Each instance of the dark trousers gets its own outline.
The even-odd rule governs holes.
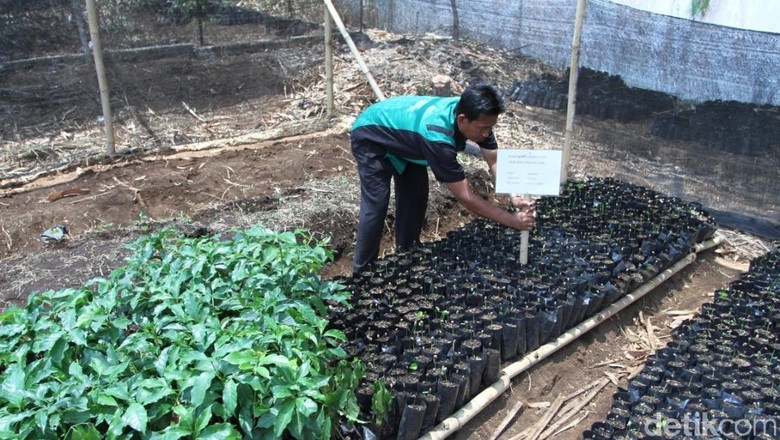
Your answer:
[[[428,178],[427,167],[409,163],[402,174],[398,174],[387,157],[385,149],[367,142],[357,143],[352,142],[351,148],[357,164],[361,185],[360,212],[353,266],[353,273],[361,272],[369,263],[378,258],[385,219],[390,199],[390,179],[394,181],[396,203],[395,220],[396,235],[395,240],[396,248],[404,250],[418,243],[424,222],[428,199]]]

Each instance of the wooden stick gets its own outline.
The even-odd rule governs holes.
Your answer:
[[[651,350],[654,352],[657,350],[656,338],[653,329],[651,321],[649,317],[646,317],[645,320],[646,331],[648,335],[648,339]]]
[[[354,56],[357,63],[367,79],[372,89],[380,101],[386,98],[375,81],[353,41],[346,29],[336,9],[331,0],[324,0],[326,6],[333,20]]]
[[[526,438],[526,440],[537,440],[539,436],[558,412],[565,400],[565,396],[559,395],[553,403],[550,409],[546,413],[542,419],[534,425],[530,434]],[[519,437],[515,439],[519,440]],[[520,435],[522,436],[522,432]],[[514,438],[511,440],[515,440]]]
[[[563,397],[563,402],[567,402],[572,399],[584,393],[590,389],[598,385],[605,380],[599,379]],[[528,437],[534,428],[535,425],[527,428],[523,431],[517,436],[511,440],[518,439]],[[560,410],[563,414],[567,413],[574,405],[568,404]]]
[[[550,436],[556,436],[561,433],[578,425],[590,414],[587,410],[583,415],[576,420],[569,424],[561,428],[557,431]]]
[[[580,43],[585,12],[586,0],[578,0],[575,17],[575,23],[572,46],[570,64],[567,113],[565,134],[560,181],[561,185],[567,184],[568,176],[568,164],[571,154],[571,147],[574,128],[574,121],[576,102],[576,94],[578,74]]]
[[[194,117],[198,120],[202,122],[206,122],[204,118],[197,114],[186,102],[182,101],[182,103],[185,109]]]
[[[610,381],[606,379],[602,379],[597,387],[592,390],[584,397],[580,400],[569,405],[561,411],[562,417],[558,420],[541,434],[539,438],[541,439],[545,439],[553,435],[559,428],[562,425],[583,409],[586,405],[592,401],[595,397]]]
[[[528,257],[529,235],[529,230],[521,230],[521,241],[520,254],[519,261],[521,265],[526,265],[528,262]],[[527,195],[523,195],[522,197],[524,200],[528,200],[531,198]]]
[[[501,423],[492,434],[489,438],[489,440],[496,440],[499,436],[506,428],[511,422],[523,407],[523,402],[518,402],[509,412]]]
[[[112,115],[110,106],[109,87],[103,61],[103,51],[100,36],[99,19],[95,0],[86,0],[86,6],[90,31],[90,35],[91,41],[101,100],[101,105],[103,113],[107,151],[110,155],[115,153],[115,144]]]
[[[332,34],[332,20],[326,5],[325,7],[324,14],[324,31],[325,61],[325,67],[326,111],[326,116],[329,118],[333,116],[334,106],[334,92],[333,69],[333,57]],[[361,12],[362,10],[362,1],[361,3]]]

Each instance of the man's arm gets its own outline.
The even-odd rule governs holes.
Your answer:
[[[494,221],[505,226],[521,230],[528,230],[533,227],[535,219],[535,211],[527,212],[523,211],[515,213],[511,213],[485,200],[472,192],[469,187],[467,179],[456,182],[452,182],[444,184],[464,207],[474,214]]]
[[[494,183],[496,178],[497,152],[499,150],[491,149],[481,148],[482,155],[489,168],[490,174],[492,178]]]
[[[497,149],[489,149],[481,148],[483,157],[489,168],[493,183],[496,184],[497,168]],[[511,196],[510,201],[514,206],[522,210],[530,211],[535,209],[535,201],[531,199],[518,196]]]

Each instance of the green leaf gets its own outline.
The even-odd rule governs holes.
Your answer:
[[[281,399],[293,396],[291,389],[287,386],[277,385],[272,387],[272,394],[275,399]]]
[[[68,343],[64,338],[59,338],[50,351],[50,356],[53,364],[59,367],[62,366],[62,360],[63,362],[65,352],[68,347]]]
[[[35,415],[35,422],[37,427],[43,432],[47,432],[48,421],[49,417],[47,409],[40,409]]]
[[[268,364],[274,365],[278,367],[290,366],[291,364],[290,360],[286,357],[281,355],[271,354],[260,357],[257,361],[259,365],[270,365]]]
[[[298,397],[295,402],[297,412],[306,417],[307,417],[313,414],[318,410],[318,404],[311,399],[307,397]]]
[[[124,424],[139,432],[143,433],[146,429],[147,421],[147,413],[145,408],[140,404],[132,402],[122,417]]]
[[[279,438],[281,438],[284,431],[286,429],[292,418],[293,413],[295,409],[295,401],[292,399],[286,399],[276,406],[278,410],[278,414],[274,423],[274,434]]]
[[[0,432],[8,432],[12,431],[11,426],[15,424],[20,421],[30,418],[35,413],[32,411],[24,411],[24,412],[12,414],[3,414],[3,412],[0,412]]]
[[[56,343],[65,333],[61,331],[55,331],[45,335],[41,338],[37,338],[33,343],[32,347],[32,351],[36,353],[42,353],[40,352],[50,351]]]
[[[77,425],[71,428],[70,434],[66,439],[75,440],[101,440],[102,436],[93,424],[85,424],[83,425]]]
[[[180,426],[191,431],[193,428],[194,423],[193,408],[191,407],[185,407],[181,405],[178,405],[173,408],[174,413],[176,414],[179,419],[179,426]]]
[[[237,440],[241,439],[240,433],[231,425],[227,423],[218,424],[212,425],[206,428],[198,434],[198,440]]]
[[[25,374],[22,368],[19,364],[12,364],[5,372],[5,379],[0,386],[0,399],[3,399],[9,402],[13,406],[19,408],[22,404],[27,393],[25,386]]]
[[[254,364],[257,359],[257,355],[254,350],[248,349],[234,352],[229,354],[225,359],[225,361],[231,364],[236,365],[250,365]]]
[[[327,330],[324,334],[325,337],[331,339],[341,342],[347,342],[347,338],[343,331],[335,329],[329,329],[331,330]]]
[[[212,417],[212,407],[213,406],[209,405],[201,411],[195,423],[195,432],[198,433],[209,425]]]
[[[152,433],[150,440],[177,440],[183,437],[189,436],[192,434],[191,430],[186,429],[178,425],[171,425],[159,433]]]
[[[117,401],[112,397],[108,395],[104,394],[99,394],[97,400],[98,405],[111,406],[117,407],[119,406]]]
[[[207,391],[210,387],[211,383],[215,376],[213,372],[204,372],[197,376],[193,380],[193,384],[190,396],[190,401],[192,405],[196,407],[199,406],[203,403]]]
[[[229,378],[224,385],[223,394],[223,405],[228,416],[234,416],[237,405],[237,386],[236,382]]]
[[[174,391],[161,380],[159,380],[160,384],[159,386],[151,389],[145,388],[141,388],[136,391],[136,401],[143,405],[148,405],[156,403],[162,399],[175,393]]]
[[[110,435],[110,437],[115,437],[120,436],[125,426],[127,426],[125,419],[124,421],[123,413],[121,408],[117,408],[117,410],[113,414],[108,423],[108,432]]]
[[[12,338],[13,336],[22,335],[26,331],[27,327],[22,324],[7,323],[0,325],[0,337],[5,341],[13,340]],[[5,314],[0,316],[6,316]]]

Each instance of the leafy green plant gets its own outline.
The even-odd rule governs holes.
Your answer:
[[[264,438],[330,439],[340,417],[356,422],[359,411],[354,392],[362,375],[361,363],[349,360],[341,346],[347,339],[341,331],[327,329],[326,302],[346,304],[347,294],[339,284],[321,279],[318,273],[331,254],[304,231],[278,233],[256,226],[223,242],[219,237],[186,238],[168,228],[132,243],[133,256],[106,279],[94,279],[81,288],[32,294],[25,308],[9,309],[0,316],[0,438],[29,439],[92,438],[120,439],[139,438],[162,439],[195,438],[203,439]]]
[[[389,417],[392,406],[393,399],[392,395],[383,382],[378,380],[374,384],[374,393],[372,397],[372,406],[371,410],[375,420],[376,427],[381,427],[389,421]]]
[[[710,0],[691,0],[691,17],[694,18],[698,15],[698,16],[703,17],[706,13],[709,8],[710,4]]]

